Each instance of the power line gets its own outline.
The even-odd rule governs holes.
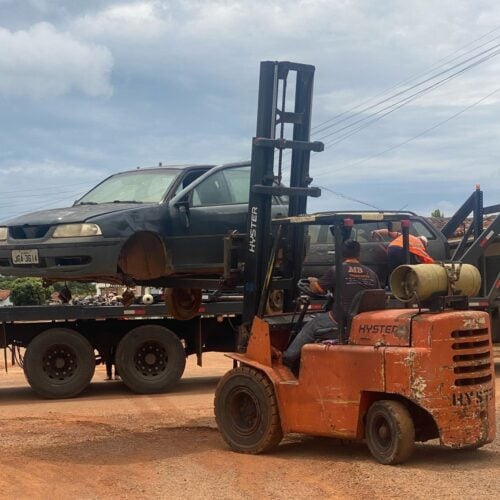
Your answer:
[[[0,203],[0,207],[3,206],[7,206],[11,203],[24,203],[24,200],[34,198],[46,198],[52,195],[58,196],[58,195],[66,193],[74,193],[74,190],[62,190],[58,191],[52,191],[48,193],[41,193],[25,194],[21,196],[17,194],[5,195],[0,196],[0,202],[14,198],[17,200],[13,202],[4,203]],[[81,192],[87,188],[82,189],[77,192]],[[52,190],[55,188],[51,188]]]
[[[495,32],[500,30],[499,26],[453,52],[447,56],[439,60],[427,70],[423,72],[415,74],[383,91],[342,112],[323,122],[311,128],[315,133],[319,133],[321,128],[325,125],[339,118],[356,110],[372,101],[378,97],[384,96],[390,92],[399,88],[402,86],[430,73],[435,70],[441,68],[474,51],[487,45],[500,37],[500,35],[496,36],[484,43],[474,47],[460,55],[448,60],[449,57],[462,51],[469,46]],[[353,115],[355,116],[365,111],[366,110],[360,110]],[[339,122],[345,121],[344,119]]]
[[[360,125],[355,130],[349,132],[334,140],[325,144],[326,147],[335,145],[368,126],[400,108],[418,97],[438,88],[457,76],[468,70],[497,55],[500,51],[496,51],[488,57],[486,57],[429,86],[386,107],[332,132],[318,139],[321,140],[351,128],[356,125]],[[376,107],[428,82],[460,66],[492,51],[500,46],[500,43],[493,46],[441,72],[385,99],[368,107],[345,119],[338,121],[336,124],[349,120],[365,111]],[[445,61],[449,56],[441,59],[427,71],[417,76],[423,76],[434,70],[442,67],[472,52],[489,44],[500,37],[500,34],[482,44],[478,45],[458,56],[449,60],[442,64],[438,64],[442,61]],[[323,125],[330,122],[336,118],[346,114],[350,111],[354,110],[375,99],[371,98],[356,106],[335,116],[331,119],[324,122],[312,128],[312,130],[317,129]],[[495,32],[500,30],[500,27],[497,27],[450,54],[451,55],[462,52],[467,47]],[[320,132],[328,129],[336,125],[333,124],[315,132]],[[411,77],[402,82],[402,84],[415,80],[416,78]],[[397,84],[388,90],[399,88],[401,84]],[[385,95],[389,91],[385,91],[377,95]],[[363,122],[368,122],[365,126],[361,125]],[[373,119],[378,115],[383,115]]]
[[[330,174],[346,169],[355,167],[377,157],[381,156],[386,153],[394,150],[409,143],[410,142],[425,135],[429,132],[441,126],[459,116],[483,102],[500,91],[500,86],[498,88],[484,96],[478,100],[462,109],[456,113],[426,129],[421,132],[402,142],[388,148],[375,154],[362,159],[339,168],[333,169],[327,173]],[[320,177],[327,174],[321,174],[315,177]]]
[[[492,58],[499,54],[500,54],[500,49],[494,53],[449,76],[442,80],[403,99],[372,114],[371,116],[356,123],[360,123],[359,127],[344,134],[330,142],[325,143],[325,148],[334,146],[381,119],[420,97],[446,84],[450,80],[455,78],[463,73],[487,60]],[[333,133],[327,136],[335,135]]]
[[[23,212],[18,211],[14,210],[14,211],[1,212],[0,215],[3,218],[7,216],[10,217],[17,215],[21,215],[27,213],[33,212],[47,207],[52,208],[57,208],[55,207],[51,207],[53,204],[64,201],[67,201],[72,196],[67,196],[58,199],[54,199],[44,204],[31,207],[27,210]]]
[[[37,192],[56,189],[61,188],[85,185],[89,185],[89,181],[84,181],[86,182],[82,182],[73,184],[64,184],[56,186],[52,186],[43,188],[35,187],[37,188],[29,188],[17,190],[0,191],[0,195],[16,193],[29,192],[33,192],[35,189]]]
[[[339,197],[364,205],[377,210],[383,210],[378,207],[371,204],[363,201],[343,194],[332,190],[332,189],[328,188],[324,186],[317,186],[319,187],[323,190],[325,190]]]
[[[394,107],[394,110],[398,109],[409,102],[422,95],[446,83],[452,79],[494,57],[500,53],[500,49],[480,59],[473,62],[467,66],[426,87],[387,106],[365,117],[359,119],[351,123],[329,133],[319,138],[320,141],[353,127],[364,122],[372,123],[371,118],[372,118]],[[421,85],[420,83],[409,88],[408,90],[413,89]],[[397,94],[393,97],[406,93],[406,91]],[[496,44],[495,48],[499,48],[500,44]],[[448,71],[438,74],[440,76]],[[464,64],[461,64],[453,67],[454,68]],[[362,127],[356,130],[359,130],[366,127]],[[466,61],[470,62],[472,58]],[[426,84],[429,80],[425,80]]]

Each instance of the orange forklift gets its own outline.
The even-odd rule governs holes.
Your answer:
[[[234,360],[234,368],[222,378],[216,390],[214,406],[217,425],[224,439],[234,451],[254,454],[269,451],[278,445],[285,434],[294,433],[366,441],[374,458],[384,464],[399,464],[410,458],[415,442],[438,438],[443,445],[455,448],[479,448],[495,438],[494,368],[489,317],[485,312],[469,310],[467,296],[477,293],[478,272],[470,265],[428,265],[425,273],[417,266],[405,266],[393,275],[392,287],[404,301],[388,309],[388,294],[383,290],[364,290],[354,301],[345,319],[341,307],[341,271],[336,273],[335,313],[338,323],[338,343],[309,344],[303,347],[298,376],[282,364],[281,354],[312,313],[307,299],[294,300],[304,252],[305,226],[328,223],[334,236],[336,269],[342,270],[341,242],[350,236],[353,224],[367,219],[388,220],[389,214],[329,213],[303,216],[307,196],[317,196],[318,189],[309,187],[309,153],[322,147],[309,141],[313,67],[285,62],[261,63],[258,123],[252,151],[252,182],[250,193],[243,320],[240,330],[240,352],[228,355]],[[289,217],[271,222],[270,208],[274,194],[289,195]],[[283,314],[265,315],[268,296],[273,290],[284,290]],[[288,74],[297,71],[294,112],[285,112],[286,92]],[[290,188],[282,185],[282,151],[291,147]],[[293,124],[293,141],[283,139],[283,121]],[[408,257],[409,221],[402,220],[404,247]],[[274,148],[279,150],[278,175],[274,175]],[[282,136],[275,137],[279,127]]]

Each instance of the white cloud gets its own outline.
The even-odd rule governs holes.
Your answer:
[[[30,0],[28,10],[21,1],[11,0],[8,8],[0,9],[0,24],[11,31],[0,30],[0,92],[27,95],[71,94],[48,102],[1,100],[3,118],[12,125],[0,139],[1,164],[13,159],[43,164],[42,157],[61,165],[99,165],[110,171],[159,162],[226,161],[248,158],[255,124],[259,60],[292,60],[316,65],[313,126],[374,97],[368,105],[396,92],[395,84],[424,73],[442,60],[464,52],[490,38],[498,43],[499,0],[453,0],[409,2],[374,2],[370,0],[146,0]],[[358,132],[312,159],[311,174],[317,183],[382,207],[410,205],[415,209],[444,208],[447,214],[480,181],[497,202],[500,131],[496,118],[500,109],[500,92],[422,136],[418,135],[474,103],[497,88],[500,55]],[[324,198],[311,202],[326,205],[353,207],[351,202],[325,192]],[[88,99],[88,95],[107,95],[110,91],[109,72],[114,61],[114,94],[112,99]],[[323,132],[328,134],[350,123],[346,121]],[[14,80],[7,91],[2,89],[11,74]],[[17,169],[10,177],[27,181]],[[364,118],[383,105],[352,118]],[[49,19],[54,25],[33,25]],[[342,132],[324,139],[333,142]],[[6,52],[12,66],[4,66]],[[108,63],[98,49],[108,53]],[[34,34],[36,26],[45,36]],[[314,140],[322,135],[315,129]]]
[[[75,21],[75,26],[78,31],[87,37],[110,38],[127,39],[136,41],[143,38],[147,39],[155,38],[159,35],[164,34],[169,26],[168,10],[156,1],[150,2],[146,2],[123,3],[110,6],[96,13],[88,14],[84,15]]]
[[[76,90],[93,97],[100,96],[108,96],[112,94],[110,75],[113,63],[113,57],[107,48],[76,39],[71,33],[57,31],[50,23],[37,23],[27,30],[13,31],[0,27],[0,94],[26,96],[37,98],[57,96]]]

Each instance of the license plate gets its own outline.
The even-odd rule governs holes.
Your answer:
[[[12,250],[12,261],[14,265],[20,265],[39,264],[38,250],[34,249],[35,250]]]

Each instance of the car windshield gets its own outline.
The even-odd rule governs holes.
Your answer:
[[[177,170],[145,170],[114,175],[104,181],[78,200],[77,204],[124,203],[150,203],[160,202],[178,174]]]

